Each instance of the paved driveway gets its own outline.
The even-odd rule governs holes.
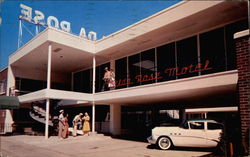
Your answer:
[[[194,157],[206,155],[212,153],[207,151],[198,149],[199,150],[193,150],[179,149],[163,151],[158,149],[147,143],[143,142],[138,142],[118,139],[110,138],[112,137],[97,134],[97,135],[86,136],[70,137],[67,139],[59,139],[56,137],[51,137],[46,141],[43,136],[32,136],[24,135],[8,136],[4,136],[0,137],[1,142],[1,146],[0,148],[2,157],[168,157]]]

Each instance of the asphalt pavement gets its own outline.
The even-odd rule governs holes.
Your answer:
[[[166,151],[161,150],[156,147],[145,142],[139,142],[135,141],[125,140],[114,138],[100,134],[93,134],[95,135],[85,136],[70,137],[66,139],[60,139],[55,136],[50,137],[49,139],[45,139],[44,136],[15,135],[9,136],[0,136],[1,143],[0,148],[0,157],[198,157],[205,156],[212,153],[211,151],[204,149],[189,149],[185,148],[181,149],[166,150]]]

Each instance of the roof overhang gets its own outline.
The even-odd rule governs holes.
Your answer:
[[[247,1],[183,1],[173,6],[161,11],[130,26],[112,34],[96,42],[96,55],[100,57],[105,57],[109,60],[117,59],[126,56],[134,54],[147,49],[189,37],[193,35],[213,29],[238,20],[243,19],[248,17],[248,6]]]
[[[9,64],[14,67],[17,67],[22,70],[29,70],[36,69],[42,71],[47,71],[48,53],[48,47],[50,43],[52,47],[52,72],[65,73],[74,71],[92,66],[92,60],[94,49],[94,41],[87,40],[63,31],[51,27],[46,29],[40,33],[19,49],[13,54],[9,58]]]
[[[47,59],[48,45],[52,44],[52,71],[55,72],[64,73],[86,69],[92,67],[92,58],[95,54],[97,65],[116,59],[131,55],[150,48],[181,39],[206,31],[209,29],[219,27],[231,22],[246,18],[248,17],[248,12],[247,1],[183,1],[173,6],[159,12],[132,25],[97,41],[90,41],[54,28],[52,27],[46,29],[40,33],[10,56],[9,60],[9,64],[19,68],[22,70],[28,70],[32,67],[43,71],[47,71]]]

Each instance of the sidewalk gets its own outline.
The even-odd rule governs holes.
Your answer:
[[[55,136],[51,137],[47,140],[42,136],[30,136],[24,135],[8,136],[4,136],[0,137],[1,143],[0,150],[0,157],[8,157],[66,157],[118,157],[162,157],[166,156],[171,157],[197,157],[206,155],[211,153],[203,150],[197,150],[193,151],[187,150],[169,150],[165,151],[154,148],[151,147],[148,143],[131,141],[111,138],[111,137],[100,134],[88,136],[81,136],[73,137],[71,136],[67,139],[60,139]]]

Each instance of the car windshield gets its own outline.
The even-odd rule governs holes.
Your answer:
[[[188,125],[187,121],[185,122],[180,125],[181,128],[188,129],[189,128]]]

